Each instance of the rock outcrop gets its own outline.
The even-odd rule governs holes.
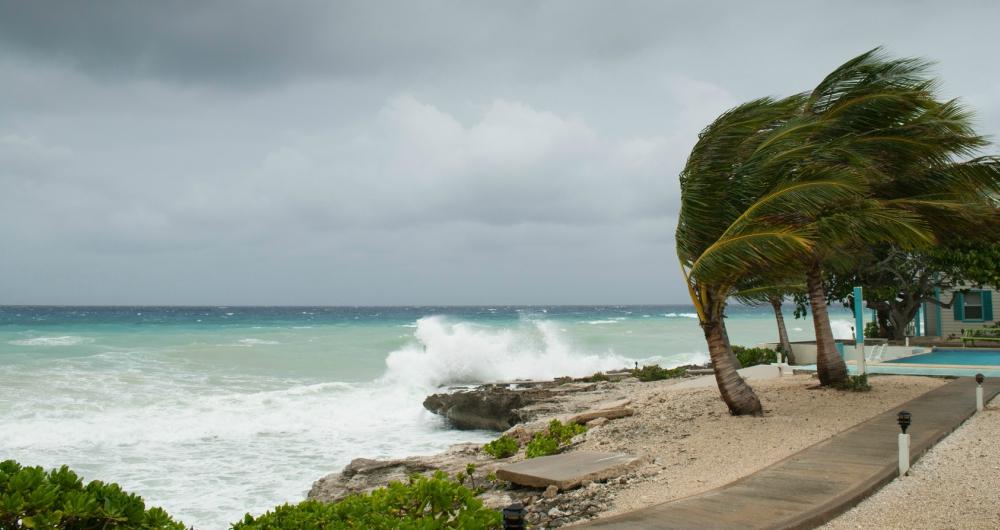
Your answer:
[[[352,461],[339,473],[332,473],[316,481],[308,493],[307,498],[328,502],[335,502],[353,493],[366,492],[384,486],[393,481],[405,482],[414,473],[428,474],[440,470],[451,476],[466,469],[467,464],[472,463],[477,465],[483,473],[491,471],[502,462],[488,457],[482,453],[478,444],[459,444],[450,447],[446,452],[428,456],[417,456],[400,459],[378,460],[359,458]]]
[[[504,431],[516,425],[529,423],[540,418],[557,417],[591,409],[595,403],[608,398],[616,386],[608,382],[593,383],[566,381],[547,382],[511,385],[503,384],[484,385],[470,389],[462,389],[448,393],[433,394],[424,400],[423,405],[427,410],[445,417],[455,428]],[[629,415],[632,411],[609,410],[607,414],[619,414],[608,419]]]
[[[461,390],[451,393],[433,394],[424,400],[423,405],[426,409],[447,418],[454,427],[461,429],[479,429],[503,431],[527,419],[520,409],[545,401],[553,394],[545,389],[533,388],[513,390],[506,385],[485,385],[471,390]]]

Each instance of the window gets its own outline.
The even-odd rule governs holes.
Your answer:
[[[964,295],[964,320],[983,320],[984,313],[983,310],[983,295],[982,291],[972,291]]]

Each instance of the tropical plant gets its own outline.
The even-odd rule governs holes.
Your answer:
[[[670,369],[666,369],[658,365],[645,365],[641,368],[632,370],[633,375],[642,382],[649,382],[673,378],[682,377],[686,374],[686,367],[678,367]]]
[[[243,520],[233,525],[233,530],[255,530],[330,529],[370,529],[374,530],[405,529],[417,530],[428,529],[463,529],[467,528],[498,529],[502,526],[500,512],[486,508],[473,491],[439,471],[430,477],[415,474],[405,483],[395,482],[366,494],[354,494],[338,502],[330,504],[309,500],[293,505],[283,505],[257,517],[247,514]]]
[[[734,345],[733,348],[734,353],[740,361],[743,366],[746,367],[772,363],[777,361],[777,351],[768,348],[754,347],[745,347]]]
[[[542,456],[546,456],[558,453],[565,445],[569,443],[574,436],[586,432],[587,428],[582,425],[574,423],[564,424],[556,419],[552,419],[545,431],[536,433],[526,446],[525,458],[534,458]]]
[[[887,60],[876,49],[844,63],[810,92],[781,100],[757,99],[725,113],[702,132],[681,175],[682,204],[677,231],[678,256],[707,340],[723,397],[734,414],[759,413],[759,402],[734,370],[723,321],[726,299],[746,288],[761,290],[772,282],[803,272],[817,340],[817,368],[822,385],[836,384],[847,379],[846,365],[835,350],[823,281],[824,266],[842,266],[860,246],[884,240],[908,249],[934,242],[928,215],[957,210],[974,192],[955,192],[941,181],[960,186],[989,177],[980,161],[953,163],[953,158],[974,152],[983,142],[967,125],[967,115],[955,102],[936,102],[924,61],[909,59]]]
[[[122,529],[183,530],[186,526],[174,520],[160,508],[147,508],[142,497],[124,492],[118,484],[93,481],[85,485],[78,475],[65,466],[46,472],[40,467],[25,467],[12,460],[0,461],[0,529],[9,530],[34,529]]]
[[[517,453],[520,447],[520,443],[514,438],[508,435],[503,435],[498,438],[484,445],[483,451],[495,458],[506,458],[512,456]]]

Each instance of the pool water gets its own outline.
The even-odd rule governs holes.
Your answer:
[[[979,349],[950,349],[948,350],[936,350],[929,353],[910,356],[889,361],[890,363],[923,364],[962,365],[1000,366],[1000,350],[993,349],[989,350]]]

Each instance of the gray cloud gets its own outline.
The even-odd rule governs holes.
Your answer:
[[[685,302],[673,254],[672,230],[678,206],[676,175],[700,128],[720,112],[746,98],[804,90],[844,59],[881,43],[894,53],[935,58],[948,96],[961,95],[978,111],[983,132],[1000,133],[1000,75],[988,68],[1000,47],[989,35],[1000,12],[993,4],[971,2],[940,11],[933,3],[767,3],[765,7],[723,3],[599,2],[4,2],[0,3],[0,188],[0,303],[309,303],[313,304]]]

